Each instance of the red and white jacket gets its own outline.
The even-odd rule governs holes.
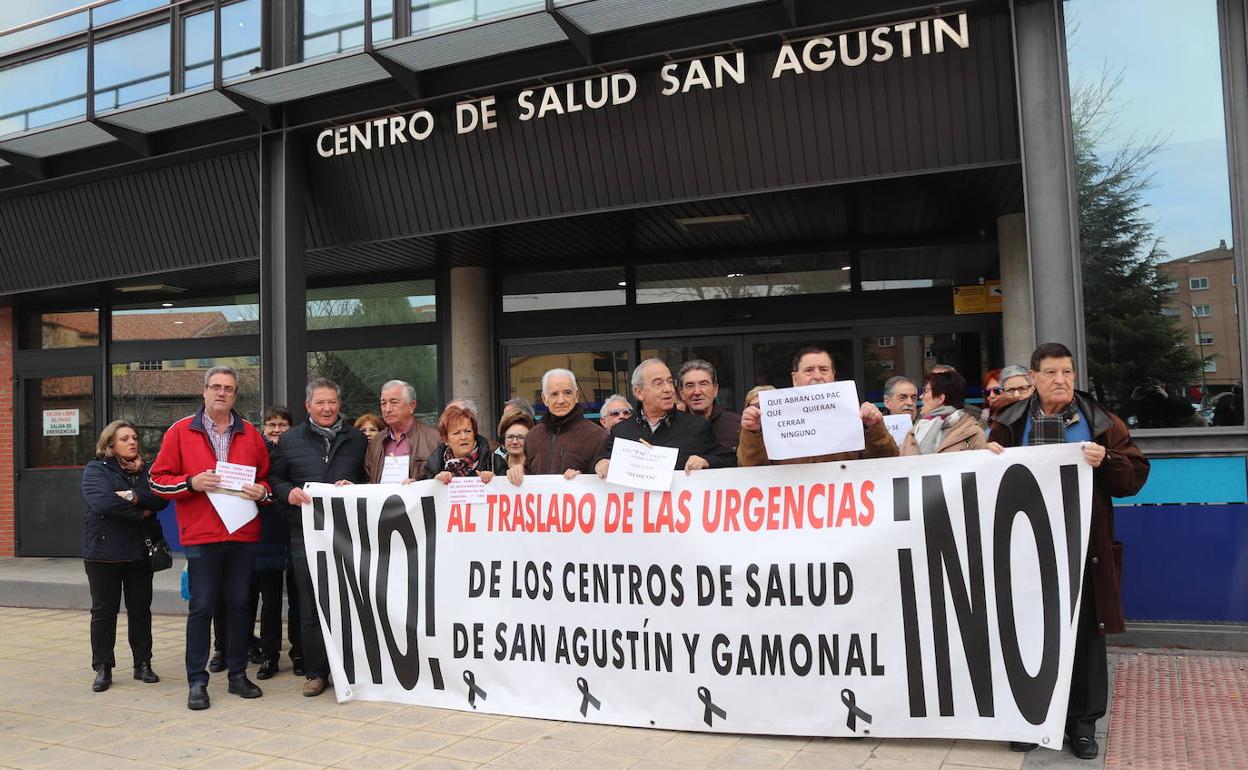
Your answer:
[[[165,433],[160,450],[150,470],[151,489],[163,497],[175,500],[180,541],[184,545],[197,545],[231,541],[260,542],[261,522],[258,516],[231,534],[226,529],[206,493],[192,490],[190,481],[193,476],[203,471],[216,469],[217,459],[212,442],[203,425],[204,408],[200,407],[194,415],[179,420]],[[228,454],[228,462],[256,467],[256,483],[268,487],[267,477],[270,466],[269,454],[261,432],[234,412],[233,434]]]

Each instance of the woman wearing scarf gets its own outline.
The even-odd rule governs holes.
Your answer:
[[[433,478],[448,484],[453,477],[479,476],[485,484],[493,479],[491,452],[487,440],[479,435],[476,415],[458,402],[452,402],[444,410],[439,419],[437,427],[441,441],[424,466],[424,478]]]
[[[500,445],[491,456],[493,473],[505,475],[510,467],[523,467],[526,461],[526,442],[528,435],[534,424],[532,419],[527,413],[517,410],[505,411],[497,429],[497,434]]]
[[[999,452],[1001,447],[989,445],[977,418],[964,411],[966,382],[959,373],[948,367],[927,374],[925,378],[919,418],[904,441],[901,451],[902,456],[989,448]]]
[[[151,669],[152,643],[151,619],[152,579],[147,543],[163,538],[155,513],[167,506],[167,501],[151,492],[148,473],[141,456],[136,427],[131,422],[116,420],[105,427],[97,442],[96,459],[89,462],[84,469],[82,487],[86,508],[83,531],[83,557],[92,599],[90,631],[93,668],[96,672],[92,688],[97,693],[111,687],[117,619],[124,592],[128,624],[128,640],[132,651],[134,679],[155,684],[160,678]]]

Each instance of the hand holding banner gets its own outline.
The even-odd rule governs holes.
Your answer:
[[[800,458],[862,450],[865,446],[856,386],[852,380],[759,392],[762,431],[768,457],[774,460]]]

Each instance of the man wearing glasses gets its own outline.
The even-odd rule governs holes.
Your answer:
[[[599,422],[608,433],[614,425],[631,417],[633,412],[631,405],[625,397],[619,394],[613,394],[604,401],[601,411]]]
[[[246,698],[259,698],[263,692],[246,677],[247,649],[254,623],[250,601],[250,583],[262,527],[253,503],[268,503],[272,498],[266,481],[269,471],[269,455],[262,434],[234,410],[238,394],[238,376],[233,368],[220,366],[209,369],[205,376],[204,405],[193,415],[177,421],[166,433],[151,472],[151,489],[161,496],[175,500],[179,534],[187,559],[191,596],[187,624],[185,662],[189,686],[188,709],[201,710],[210,707],[207,690],[211,619],[218,594],[224,594],[227,617],[226,659],[229,679],[228,692]],[[221,463],[230,463],[236,472],[254,468],[254,482],[229,490],[222,486]],[[239,525],[249,507],[252,517]],[[242,511],[235,519],[227,512],[234,509]]]
[[[547,371],[542,378],[542,400],[547,409],[547,414],[525,437],[525,460],[523,466],[512,466],[507,473],[508,479],[515,485],[521,484],[525,474],[561,474],[570,479],[584,472],[592,472],[595,460],[608,434],[602,428],[586,418],[579,400],[579,390],[574,373],[567,369],[558,368]]]
[[[740,429],[741,415],[734,411],[724,409],[717,401],[719,387],[715,368],[710,362],[700,359],[695,359],[684,363],[678,371],[677,379],[680,390],[680,397],[687,406],[690,412],[711,422],[717,440],[726,450],[736,453]]]

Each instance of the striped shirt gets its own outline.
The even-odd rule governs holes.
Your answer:
[[[223,432],[218,430],[213,420],[205,409],[202,420],[203,425],[213,446],[218,462],[227,462],[235,424],[235,414],[231,410],[229,426]]]

